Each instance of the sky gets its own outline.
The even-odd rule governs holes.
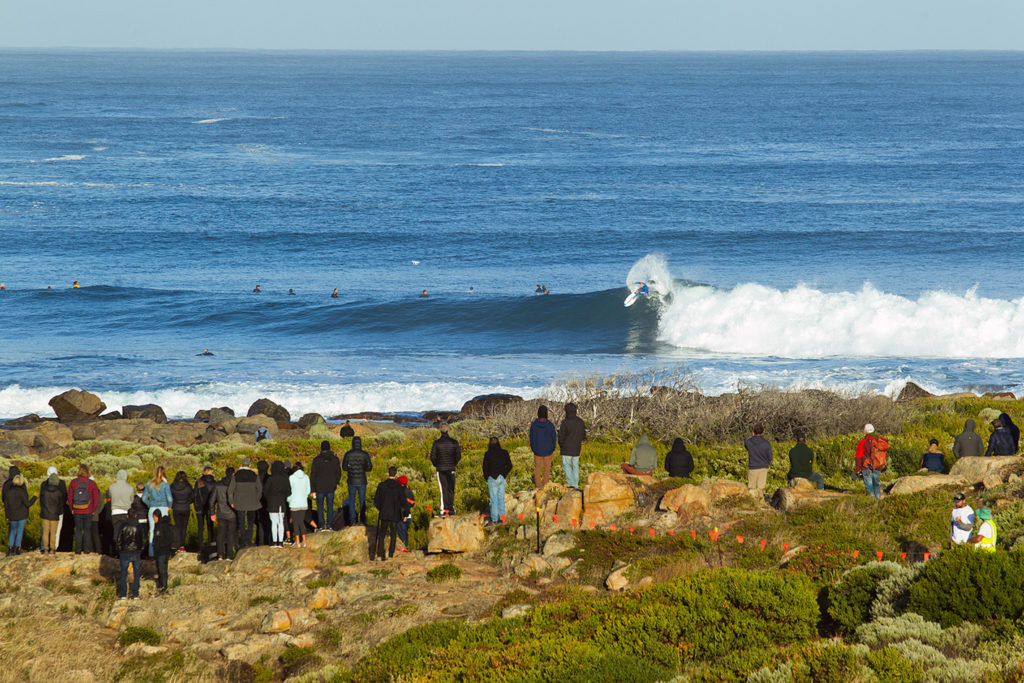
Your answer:
[[[55,47],[185,49],[469,50],[916,50],[925,49],[1024,50],[1024,0],[504,0],[172,0],[166,3],[135,0],[53,0],[21,3],[11,0],[0,7],[0,48],[51,48]]]

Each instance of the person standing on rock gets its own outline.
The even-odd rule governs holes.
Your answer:
[[[355,436],[355,431],[349,420],[347,420],[341,427],[339,431],[339,435],[343,438],[350,438]]]
[[[239,469],[235,473],[229,485],[229,499],[232,506],[239,515],[240,537],[240,548],[245,548],[253,546],[256,517],[262,506],[262,488],[257,472],[251,468],[251,459],[244,458]]]
[[[153,478],[145,486],[142,500],[148,506],[149,534],[149,548],[150,556],[153,557],[153,542],[154,526],[152,522],[152,514],[154,510],[160,510],[162,517],[167,517],[173,502],[170,486],[167,480],[165,467],[161,465],[156,468]]]
[[[817,489],[824,489],[824,477],[813,469],[814,459],[814,453],[806,443],[806,437],[804,431],[797,431],[795,435],[797,443],[789,452],[790,468],[787,474],[787,481],[802,478],[815,483]]]
[[[490,523],[499,523],[505,514],[505,497],[506,481],[512,469],[512,464],[510,456],[507,450],[502,448],[498,438],[493,436],[489,440],[488,448],[484,455],[482,465],[483,475],[488,487],[490,510]],[[567,457],[563,455],[563,460]]]
[[[263,493],[270,524],[270,547],[283,548],[284,534],[284,517],[288,498],[291,493],[290,481],[283,462],[275,460],[272,464],[270,471],[263,489]]]
[[[880,477],[886,466],[888,442],[873,435],[876,428],[870,423],[865,425],[864,430],[865,435],[858,444],[855,456],[855,471],[863,480],[865,488],[869,494],[877,500],[881,499]]]
[[[361,437],[352,437],[352,448],[344,454],[341,467],[347,473],[347,484],[348,494],[343,504],[348,513],[349,519],[352,524],[360,523],[366,525],[366,512],[367,472],[372,471],[373,466],[371,456],[362,449]],[[356,513],[355,504],[357,496],[360,501],[360,508],[358,518]]]
[[[408,508],[405,493],[405,488],[397,480],[397,467],[391,466],[388,470],[388,478],[379,484],[375,492],[374,499],[375,506],[379,512],[375,546],[376,551],[374,556],[383,561],[395,555],[397,526],[407,514]],[[388,554],[385,558],[384,552],[385,535],[390,537]]]
[[[461,459],[461,446],[458,441],[449,436],[449,425],[443,422],[439,427],[441,434],[432,444],[429,457],[436,471],[441,499],[439,510],[439,514],[448,515],[454,515],[455,477],[455,472],[457,465]]]
[[[287,503],[292,515],[292,535],[295,546],[301,548],[305,546],[305,536],[307,532],[305,524],[306,513],[309,507],[310,481],[304,470],[301,462],[295,461],[289,480],[290,492]]]
[[[2,496],[5,515],[9,525],[8,548],[7,556],[18,555],[22,553],[22,544],[24,531],[30,508],[37,498],[34,496],[29,498],[24,476],[19,472],[11,478],[10,485],[3,492]]]
[[[955,438],[953,449],[953,454],[957,460],[967,457],[978,457],[984,454],[985,448],[984,444],[981,438],[975,431],[975,421],[972,419],[966,419],[963,431]]]
[[[270,465],[264,458],[257,461],[256,467],[260,485],[263,492],[261,499],[261,506],[256,515],[256,546],[265,546],[270,544],[269,538],[270,532],[270,519],[265,494],[266,481],[269,474]]]
[[[639,438],[637,443],[631,450],[629,461],[626,463],[620,463],[620,467],[625,474],[642,475],[648,476],[652,474],[658,463],[658,458],[656,449],[651,443],[647,434],[642,434]]]
[[[404,545],[402,552],[409,552],[409,547],[408,532],[411,521],[411,512],[416,502],[415,495],[408,483],[408,478],[403,475],[397,478],[397,481],[404,487],[407,506],[407,511],[401,522],[397,526],[397,535]]]
[[[579,462],[581,454],[582,444],[586,439],[586,429],[584,421],[577,414],[577,406],[570,402],[564,406],[565,418],[558,429],[557,438],[567,487],[579,489]]]
[[[91,524],[93,515],[99,507],[100,495],[99,489],[91,479],[88,467],[80,463],[77,473],[77,477],[70,482],[67,501],[74,519],[74,553],[79,554],[92,552],[92,545]]]
[[[41,535],[40,549],[41,553],[52,554],[56,552],[59,540],[59,530],[60,519],[63,514],[67,498],[67,488],[64,482],[59,477],[56,467],[50,466],[47,471],[47,479],[41,484],[39,496],[40,503]]]
[[[176,474],[173,482],[170,486],[172,498],[172,508],[175,537],[174,542],[178,552],[184,552],[187,531],[194,495],[194,490],[188,479],[186,472],[179,470]]]
[[[111,520],[115,545],[120,525],[127,521],[135,493],[134,488],[127,481],[127,471],[122,469],[116,473],[116,481],[108,488],[107,497],[110,501],[111,509]]]
[[[146,544],[146,533],[138,526],[135,510],[129,509],[125,521],[118,526],[115,535],[115,545],[120,561],[120,569],[117,587],[118,600],[123,600],[127,598],[138,599],[141,574],[141,555]],[[129,567],[132,567],[132,579],[130,597],[128,592],[127,577]]]
[[[309,477],[313,491],[316,495],[318,529],[333,528],[335,492],[340,482],[342,470],[339,459],[333,452],[328,441],[324,440],[321,444],[321,451],[313,460]]]
[[[234,555],[235,547],[238,536],[237,531],[237,515],[232,503],[232,492],[230,486],[233,480],[234,469],[228,468],[223,479],[217,482],[208,504],[208,512],[212,520],[216,523],[217,531],[216,541],[218,557],[225,560],[232,560]]]
[[[130,510],[135,511],[137,523],[146,533],[148,539],[148,530],[150,525],[148,521],[149,513],[149,509],[147,505],[143,500],[145,493],[145,484],[140,482],[135,486],[135,495],[132,500]],[[148,548],[148,542],[143,550],[144,553]]]
[[[215,538],[214,525],[209,512],[209,501],[214,492],[216,485],[213,467],[205,466],[201,476],[197,479],[193,489],[193,504],[197,521],[197,531],[198,547],[201,552],[207,542],[213,542]]]
[[[537,417],[532,421],[529,431],[529,444],[534,456],[534,478],[535,488],[539,490],[544,488],[549,481],[550,469],[554,451],[557,444],[557,433],[555,427],[548,419],[548,408],[542,404],[537,411]]]
[[[994,429],[989,439],[988,446],[984,456],[1005,456],[1014,455],[1016,452],[1013,441],[1012,433],[1005,427],[1000,419],[996,419],[991,422]]]
[[[157,576],[156,583],[157,590],[161,594],[166,594],[168,587],[168,562],[176,540],[176,535],[168,517],[163,515],[162,511],[158,508],[151,511],[151,516],[153,532],[152,541],[153,554]]]
[[[666,455],[664,465],[667,472],[670,477],[688,478],[692,474],[694,467],[694,463],[692,455],[685,446],[685,442],[680,438],[676,438],[674,441],[670,450]]]
[[[773,453],[771,443],[763,436],[764,426],[759,424],[753,428],[753,435],[743,443],[748,453],[748,489],[759,497],[763,496],[767,481],[767,474],[773,460]]]

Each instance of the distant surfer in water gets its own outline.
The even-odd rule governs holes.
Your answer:
[[[543,293],[543,289],[541,285],[537,283],[535,291],[535,294],[541,294]]]
[[[77,289],[80,288],[79,281],[74,281],[73,284],[73,288]]]
[[[288,295],[296,295],[292,288],[289,288]]]
[[[253,290],[252,289],[253,293],[261,293],[261,287],[258,283]]]
[[[202,353],[198,354],[195,355],[199,356],[212,356],[216,355],[209,351],[207,347]]]
[[[549,293],[549,291],[545,284],[542,288],[542,294],[544,295],[548,295]]]
[[[5,283],[0,283],[0,292],[5,292],[6,290],[6,288]]]
[[[427,298],[429,297],[428,290],[424,289],[420,295],[419,298]]]
[[[331,295],[330,294],[331,298],[335,298],[335,299],[339,298],[339,293],[338,288],[334,288],[334,289]]]

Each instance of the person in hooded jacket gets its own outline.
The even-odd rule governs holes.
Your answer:
[[[1012,433],[1005,427],[1000,419],[996,419],[991,422],[994,429],[990,436],[985,456],[1006,456],[1015,454]]]
[[[508,451],[502,448],[498,438],[493,436],[489,440],[488,448],[483,457],[482,470],[488,488],[490,508],[490,523],[498,523],[505,514],[505,495],[506,481],[512,469],[512,463]]]
[[[966,457],[980,457],[985,451],[985,446],[980,436],[975,431],[975,421],[972,419],[966,419],[963,431],[955,438],[953,449],[953,454],[958,459]]]
[[[172,507],[175,548],[180,552],[184,552],[188,524],[191,514],[191,508],[194,494],[194,490],[188,479],[187,473],[179,470],[175,475],[174,479],[170,486],[172,501]]]
[[[209,496],[207,512],[215,523],[217,532],[216,539],[218,558],[232,561],[237,540],[237,516],[232,503],[232,492],[230,487],[234,472],[233,468],[228,468],[223,479],[216,482],[213,493]]]
[[[542,490],[549,480],[551,463],[557,442],[557,432],[554,426],[548,419],[548,410],[546,406],[540,405],[537,411],[537,416],[532,422],[529,429],[529,444],[534,456],[534,478],[535,488]]]
[[[47,471],[47,479],[41,484],[39,496],[40,506],[41,530],[40,552],[48,554],[55,554],[58,544],[58,530],[60,519],[63,514],[67,497],[67,488],[64,482],[59,477],[56,467],[50,466]]]
[[[671,448],[665,457],[664,466],[667,472],[670,477],[689,478],[694,469],[694,461],[692,456],[686,447],[682,438],[676,438],[673,443]]]
[[[295,461],[289,480],[290,492],[287,503],[292,515],[292,533],[293,541],[297,547],[302,548],[305,544],[305,536],[307,532],[305,523],[305,519],[309,504],[309,497],[311,493],[310,481],[303,468],[301,462]]]
[[[131,599],[138,599],[141,574],[141,555],[147,544],[147,533],[139,526],[135,510],[129,509],[126,519],[118,528],[115,537],[115,546],[119,556],[120,564],[120,571],[117,586],[118,599],[123,600],[129,597],[127,581],[128,568],[132,567]]]
[[[283,462],[275,460],[270,467],[270,472],[267,477],[263,492],[270,523],[270,546],[279,548],[283,547],[284,535],[284,518],[288,498],[291,494],[291,488],[289,476],[285,469]]]
[[[216,484],[213,468],[208,466],[203,469],[202,475],[197,479],[193,489],[193,505],[197,520],[197,533],[198,546],[201,551],[206,543],[214,541],[215,535],[214,525],[208,510],[210,498],[213,494]]]
[[[574,488],[579,488],[579,459],[581,454],[582,444],[586,439],[586,429],[584,421],[577,414],[577,406],[570,402],[564,406],[565,418],[557,431],[557,439],[561,455],[562,464],[567,486]]]
[[[256,545],[261,546],[270,545],[270,519],[265,494],[261,498],[261,507],[256,516]],[[259,459],[256,467],[261,487],[261,489],[266,486],[266,481],[269,475],[270,464],[265,459]]]
[[[320,453],[313,459],[309,476],[312,490],[316,495],[318,529],[325,529],[333,527],[335,492],[340,482],[342,471],[340,461],[330,448],[329,441],[322,441]]]
[[[436,471],[440,491],[441,503],[439,507],[439,514],[448,515],[454,515],[455,475],[455,469],[461,458],[461,446],[458,441],[449,436],[449,426],[443,422],[439,427],[441,434],[432,444],[429,457]]]
[[[116,481],[108,489],[106,496],[110,500],[111,512],[111,523],[116,547],[116,540],[118,536],[119,526],[127,521],[135,493],[134,489],[127,481],[127,472],[121,468],[116,475]]]
[[[92,552],[92,541],[91,526],[94,513],[99,508],[100,498],[100,492],[94,481],[90,477],[89,468],[84,464],[80,464],[78,470],[76,478],[71,481],[68,487],[68,505],[71,509],[74,520],[74,552],[79,554]]]
[[[391,466],[388,470],[388,478],[379,484],[374,495],[374,503],[379,512],[379,518],[376,539],[376,555],[383,561],[394,556],[396,545],[397,524],[405,517],[408,511],[404,487],[397,480],[397,467]],[[390,537],[388,556],[384,555],[385,535]]]
[[[2,494],[2,501],[6,518],[9,525],[8,548],[7,556],[22,554],[22,544],[24,531],[30,508],[36,499],[35,495],[29,498],[24,476],[19,472],[9,478],[10,485],[5,487]]]
[[[347,482],[348,494],[343,504],[348,511],[350,521],[354,524],[358,522],[366,525],[366,511],[367,473],[372,471],[373,466],[371,456],[362,448],[361,437],[352,437],[352,448],[344,454],[341,467],[347,473]],[[360,510],[357,518],[355,504],[357,496],[360,501]]]
[[[156,585],[158,592],[162,594],[167,592],[168,584],[168,561],[175,545],[176,535],[168,517],[164,516],[159,508],[152,510],[151,516],[153,532],[152,543],[153,553],[157,575]]]
[[[1012,438],[1014,450],[1015,455],[1019,450],[1020,431],[1019,427],[1015,424],[1007,413],[1004,412],[999,415],[1000,422],[1010,433]]]
[[[231,505],[238,514],[238,520],[240,536],[239,548],[246,548],[253,545],[256,517],[262,506],[262,488],[257,472],[251,468],[251,459],[243,458],[241,465],[234,474],[229,485],[229,493]]]
[[[640,475],[650,475],[657,466],[658,462],[657,452],[655,448],[651,443],[647,434],[642,434],[637,443],[631,451],[629,462],[620,464],[620,468],[627,474]]]
[[[13,487],[13,480],[14,476],[21,474],[20,469],[17,465],[11,465],[9,468],[7,477],[4,481],[2,487],[2,492],[0,492],[0,498],[6,494],[9,488]]]

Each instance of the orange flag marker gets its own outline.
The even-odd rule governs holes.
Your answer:
[[[736,539],[739,544],[743,544],[744,542],[744,537],[737,534]]]
[[[883,557],[883,551],[876,551],[876,555],[879,562],[881,562]]]
[[[762,551],[764,551],[766,547],[767,543],[767,541],[765,540],[761,540],[760,543],[760,547]]]

